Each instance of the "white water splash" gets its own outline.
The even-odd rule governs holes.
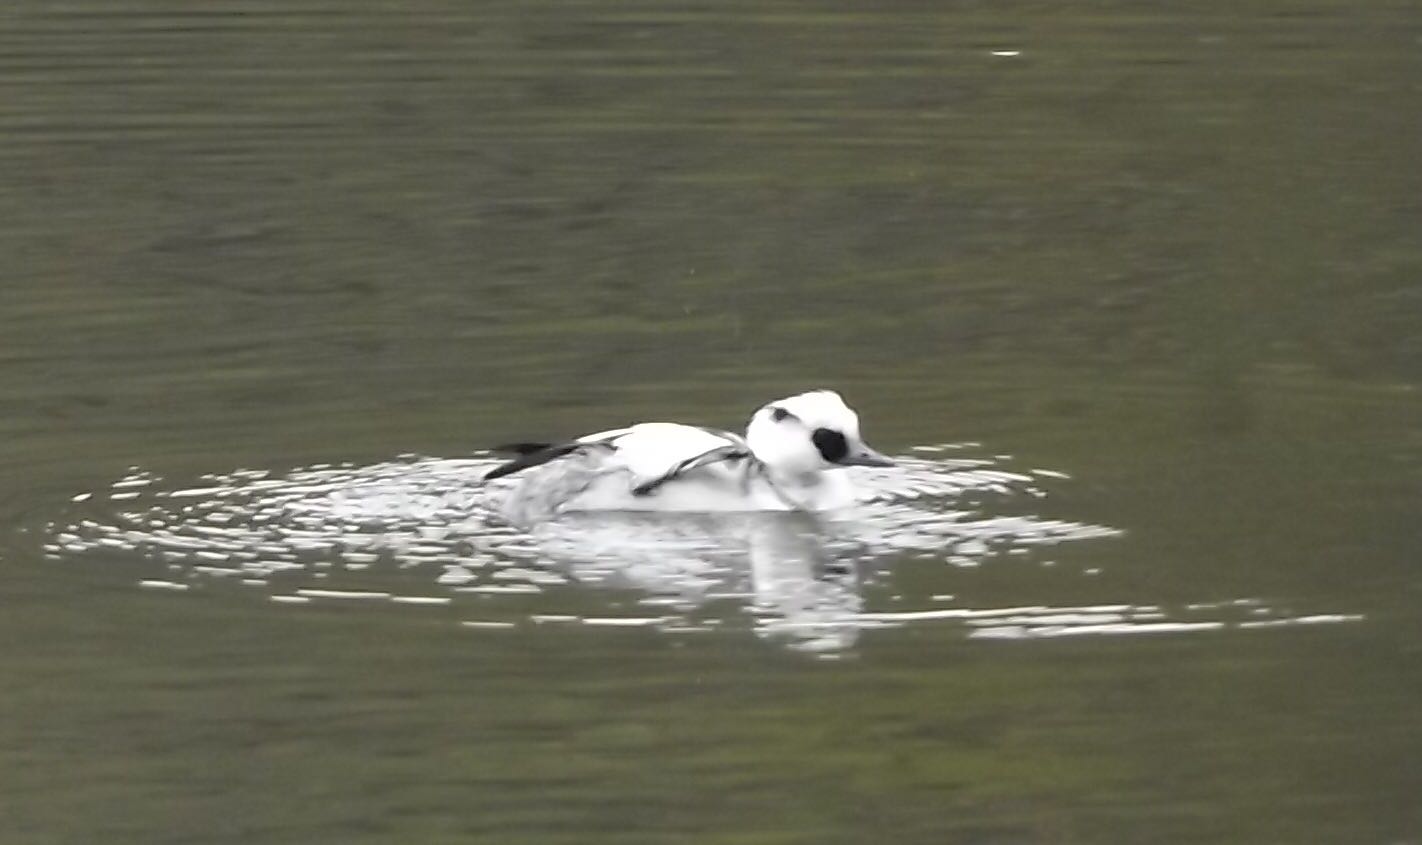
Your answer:
[[[513,481],[482,482],[492,457],[449,459],[412,457],[366,466],[315,465],[280,475],[245,469],[173,486],[138,471],[104,489],[72,496],[71,516],[47,525],[49,557],[128,560],[141,587],[171,590],[230,583],[267,592],[277,604],[306,605],[314,602],[416,606],[451,614],[468,628],[567,623],[691,632],[747,619],[759,634],[811,652],[832,653],[850,646],[864,629],[952,619],[972,637],[1018,638],[1204,629],[1197,623],[1163,618],[1159,610],[1024,608],[997,624],[1002,612],[956,608],[867,612],[864,587],[882,570],[925,559],[964,568],[1066,542],[1111,537],[1121,532],[1109,527],[1048,518],[1032,512],[1045,504],[1039,478],[1066,479],[1050,470],[1013,471],[999,458],[947,458],[962,445],[921,447],[890,469],[853,469],[864,502],[855,511],[826,518],[792,514],[698,516],[578,514],[523,531],[503,521],[497,511]],[[595,599],[631,591],[643,613],[618,614],[616,606]],[[599,608],[595,613],[557,613],[570,602]]]

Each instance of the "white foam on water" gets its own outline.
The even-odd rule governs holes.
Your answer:
[[[1060,519],[1041,513],[1052,501],[1037,479],[1068,482],[1069,474],[1049,469],[1015,470],[1006,456],[977,456],[978,444],[946,443],[918,446],[891,468],[852,468],[863,501],[851,512],[811,517],[799,514],[688,516],[569,515],[526,532],[500,518],[500,503],[519,479],[481,480],[497,461],[488,456],[452,459],[411,457],[365,466],[320,464],[283,473],[242,469],[173,485],[138,470],[105,489],[72,495],[70,515],[47,526],[43,550],[53,561],[93,557],[133,567],[140,587],[181,592],[207,584],[266,590],[273,603],[339,602],[488,608],[536,624],[653,628],[670,632],[722,630],[738,624],[789,647],[823,656],[852,646],[862,631],[936,624],[957,625],[968,638],[1010,640],[1182,633],[1358,621],[1357,615],[1324,613],[1297,616],[1277,611],[1261,598],[1208,597],[1186,606],[1117,602],[1055,607],[1032,603],[998,607],[972,607],[963,579],[990,565],[1028,567],[1045,575],[1058,568],[1045,552],[1061,544],[1104,540],[1122,534],[1116,527]],[[581,608],[590,589],[666,613],[660,617],[560,613],[569,590],[579,591]],[[892,580],[910,570],[923,588],[887,590],[875,601],[893,606],[868,608],[877,586]],[[514,628],[515,621],[466,619],[463,627]]]

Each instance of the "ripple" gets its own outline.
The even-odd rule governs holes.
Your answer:
[[[1357,618],[1342,614],[1289,618],[1239,600],[1194,603],[1169,616],[1155,605],[1029,606],[982,609],[934,606],[953,597],[943,591],[898,597],[919,607],[867,609],[867,593],[898,568],[912,566],[974,567],[1058,544],[1117,536],[1118,528],[1040,516],[1049,494],[1039,485],[1070,480],[1057,470],[1014,470],[1007,456],[973,457],[974,443],[918,447],[891,469],[852,468],[862,500],[855,510],[831,516],[796,514],[572,514],[525,532],[499,517],[499,503],[517,480],[481,481],[493,457],[441,458],[411,456],[366,466],[319,464],[279,474],[253,469],[210,475],[176,486],[138,469],[103,489],[73,495],[65,517],[46,525],[46,554],[56,560],[100,559],[106,564],[131,566],[141,588],[191,593],[195,587],[265,590],[272,603],[303,606],[316,603],[416,607],[474,629],[563,624],[683,633],[741,626],[796,650],[832,655],[853,645],[864,630],[946,622],[959,625],[969,638],[1034,639],[1066,636],[1159,633],[1347,621]],[[1222,616],[1246,610],[1249,620],[1228,623]]]

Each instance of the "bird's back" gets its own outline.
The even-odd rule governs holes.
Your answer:
[[[714,512],[788,509],[787,505],[762,478],[743,439],[732,433],[675,423],[653,422],[587,435],[570,444],[575,448],[553,447],[557,456],[530,472],[506,504],[506,514],[516,522],[532,522],[566,511],[641,511]]]

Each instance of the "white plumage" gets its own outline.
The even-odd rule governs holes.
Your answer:
[[[892,462],[863,443],[857,416],[834,391],[820,390],[793,396],[762,406],[751,419],[745,438],[733,433],[677,423],[653,422],[587,435],[563,444],[520,444],[511,448],[521,456],[488,473],[490,479],[532,469],[506,503],[505,512],[515,522],[527,523],[568,511],[650,511],[705,512],[799,510],[819,512],[852,504],[853,490],[841,468],[852,465],[886,466]]]

